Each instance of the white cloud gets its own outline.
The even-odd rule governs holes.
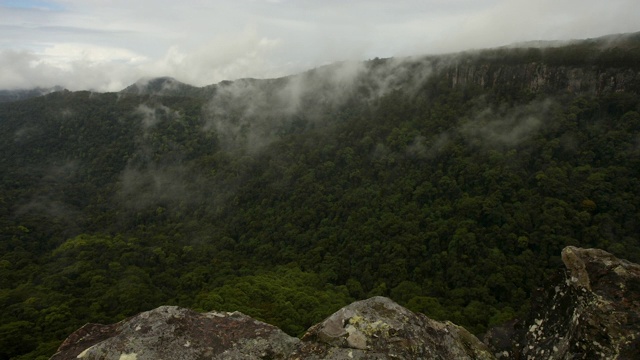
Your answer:
[[[40,63],[47,64],[65,70],[71,70],[74,63],[82,62],[89,64],[120,63],[126,63],[134,65],[139,64],[148,60],[146,57],[135,53],[127,49],[121,48],[115,48],[91,45],[68,43],[54,44],[50,47],[46,47],[41,54]]]
[[[276,64],[269,63],[270,53],[280,45],[280,40],[262,37],[253,29],[248,29],[240,33],[218,36],[209,40],[198,48],[192,49],[183,49],[178,46],[171,47],[162,59],[151,65],[151,71],[153,75],[168,74],[184,82],[200,86],[207,85],[229,79],[235,79],[243,77],[269,77],[284,74],[278,71]]]
[[[636,0],[442,0],[356,0],[352,1],[272,0],[185,0],[180,2],[163,0],[41,0],[21,2],[22,6],[8,6],[16,1],[0,2],[0,63],[8,67],[0,70],[0,88],[60,84],[71,89],[88,88],[114,90],[144,76],[170,76],[198,85],[242,77],[269,77],[293,73],[334,61],[444,52],[501,45],[522,41],[582,38],[640,30],[640,2]]]
[[[594,37],[615,33],[640,31],[640,2],[633,0],[620,0],[607,2],[576,0],[510,0],[500,1],[480,11],[456,20],[456,26],[451,28],[448,36],[436,43],[435,47],[446,51],[507,45],[516,42],[535,40],[564,40]]]
[[[114,91],[119,90],[137,79],[140,69],[136,67],[148,60],[144,57],[125,49],[109,48],[90,45],[74,44],[54,44],[49,47],[44,47],[40,53],[24,50],[19,51],[7,50],[0,51],[0,82],[5,89],[37,87],[35,86],[47,87],[62,85],[72,90],[93,89],[104,91]]]

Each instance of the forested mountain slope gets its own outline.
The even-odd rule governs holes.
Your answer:
[[[119,93],[59,92],[31,99],[0,104],[0,304],[0,358],[50,356],[63,338],[86,322],[111,322],[167,303],[202,310],[238,310],[296,334],[353,300],[381,294],[438,320],[449,319],[477,333],[524,311],[530,292],[561,263],[558,255],[564,246],[598,247],[630,260],[640,262],[640,97],[640,35],[633,34],[546,48],[506,48],[449,55],[335,64],[294,76],[268,80],[248,79],[197,88],[166,78],[141,82]]]
[[[10,102],[15,101],[22,100],[34,97],[43,96],[50,93],[65,90],[59,86],[49,88],[37,88],[25,90],[0,90],[0,103],[5,102]]]

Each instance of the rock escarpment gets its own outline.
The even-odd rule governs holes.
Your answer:
[[[484,89],[499,87],[518,89],[525,89],[532,93],[553,93],[559,91],[564,91],[570,93],[601,95],[624,91],[637,91],[640,83],[640,71],[634,69],[602,68],[595,66],[572,67],[566,66],[556,66],[533,62],[528,64],[505,65],[466,63],[457,64],[446,71],[446,75],[451,81],[453,87],[476,85]]]
[[[565,267],[532,301],[531,314],[523,321],[514,321],[489,331],[485,338],[486,345],[464,329],[452,323],[435,321],[422,314],[414,313],[387,298],[377,297],[353,303],[341,309],[320,323],[311,327],[301,339],[288,336],[277,328],[239,313],[213,312],[203,314],[176,307],[164,306],[111,325],[88,324],[74,333],[62,344],[52,360],[81,359],[290,359],[558,359],[640,359],[640,265],[621,260],[602,250],[567,247],[561,252]]]
[[[515,48],[502,48],[466,54],[451,59],[442,70],[446,78],[453,87],[477,86],[483,89],[497,88],[506,91],[553,94],[558,93],[601,95],[622,92],[638,92],[640,88],[640,67],[636,57],[640,52],[640,33],[604,37],[566,44],[549,44],[543,47],[528,47],[524,44]]]

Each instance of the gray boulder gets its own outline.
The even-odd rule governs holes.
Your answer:
[[[276,327],[256,320],[241,313],[212,312],[201,313],[173,306],[163,306],[111,325],[103,325],[89,324],[76,331],[62,344],[52,360],[80,359],[121,360],[141,360],[180,359],[186,360],[207,359],[286,359],[300,340],[286,334]]]
[[[440,322],[433,320],[422,314],[412,312],[387,298],[381,297],[374,297],[369,299],[350,304],[308,330],[291,359],[490,359],[494,358],[487,347],[465,329],[449,322]]]

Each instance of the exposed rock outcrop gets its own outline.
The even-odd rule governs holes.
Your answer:
[[[127,360],[194,359],[286,359],[299,341],[273,326],[256,320],[241,313],[212,312],[202,314],[187,309],[171,306],[163,306],[111,325],[103,325],[89,324],[76,331],[60,346],[58,353],[53,356],[51,360],[76,359]]]
[[[611,254],[599,249],[583,249],[570,246],[562,250],[562,257],[566,270],[560,271],[554,279],[532,299],[532,308],[529,317],[512,334],[514,339],[511,351],[505,349],[504,342],[500,346],[500,336],[510,332],[509,326],[492,330],[484,340],[491,345],[498,357],[515,359],[640,359],[640,265],[616,258]]]
[[[216,312],[201,314],[182,308],[165,306],[138,315],[113,325],[87,325],[77,331],[66,340],[51,360],[82,359],[184,359],[399,359],[493,359],[491,353],[478,339],[464,329],[449,322],[441,323],[430,319],[424,315],[414,313],[384,297],[375,297],[367,300],[356,302],[338,311],[321,323],[310,328],[301,341],[285,334],[273,326],[260,322],[240,313],[220,313]]]
[[[343,308],[329,317],[321,323],[309,328],[291,359],[469,359],[493,359],[489,349],[474,336],[464,329],[450,322],[441,322],[435,321],[422,314],[414,313],[387,298],[375,297],[367,300],[356,302]]]
[[[253,319],[240,313],[200,313],[176,307],[164,306],[112,325],[88,324],[71,335],[61,346],[53,360],[80,359],[297,359],[582,359],[640,359],[640,265],[621,260],[602,250],[566,247],[561,254],[566,269],[559,272],[556,278],[533,299],[531,314],[523,321],[514,321],[489,331],[485,337],[488,347],[463,328],[448,322],[435,321],[422,314],[414,313],[387,298],[375,297],[350,304],[309,329],[301,340],[287,335],[275,327]]]

